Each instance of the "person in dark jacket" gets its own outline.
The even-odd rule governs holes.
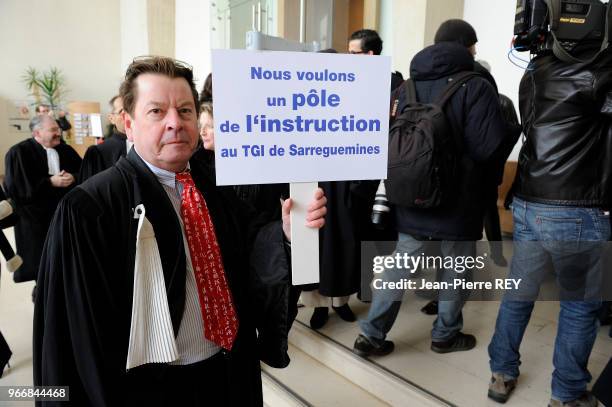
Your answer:
[[[505,148],[501,153],[497,161],[491,163],[491,167],[489,172],[491,180],[489,187],[484,223],[485,233],[490,246],[491,258],[496,264],[502,267],[507,267],[507,262],[503,254],[503,247],[501,243],[502,235],[498,207],[498,186],[502,184],[505,164],[520,136],[522,129],[512,100],[505,95],[499,93],[499,99],[500,105],[505,124],[508,128],[507,137],[504,141]],[[475,61],[488,72],[491,73],[491,66],[485,61]]]
[[[505,148],[499,150],[498,154],[490,162],[485,174],[490,175],[486,181],[484,229],[489,242],[491,258],[498,266],[506,266],[507,262],[503,255],[501,228],[497,206],[498,194],[498,186],[502,182],[505,163],[520,135],[521,131],[514,107],[508,98],[500,94],[499,100],[507,129],[504,141]],[[472,56],[476,56],[476,44],[478,40],[476,32],[470,24],[460,19],[451,19],[442,23],[436,32],[434,40],[436,44],[442,42],[454,42],[467,48]],[[496,81],[490,72],[490,65],[485,61],[478,61],[474,60],[474,70],[490,83],[498,93]],[[437,314],[437,301],[431,301],[420,310],[428,315]],[[514,120],[510,119],[513,114]]]
[[[118,94],[109,101],[112,111],[108,116],[109,121],[113,127],[112,134],[104,140],[102,144],[90,146],[87,150],[85,154],[79,175],[79,184],[94,175],[114,165],[120,158],[125,156],[131,147],[132,143],[127,138],[125,131],[123,105],[122,99]]]
[[[440,248],[443,256],[475,256],[475,240],[479,240],[482,235],[484,209],[483,166],[497,151],[504,137],[504,126],[495,89],[483,78],[475,77],[470,79],[454,94],[446,105],[444,111],[456,137],[461,139],[463,147],[459,160],[456,183],[457,187],[452,203],[432,209],[411,209],[403,207],[395,207],[395,226],[400,235],[396,254],[419,255],[424,249],[424,240],[440,240]],[[474,71],[474,58],[465,46],[452,42],[440,42],[419,52],[411,62],[411,77],[415,82],[418,101],[425,103],[435,101],[459,72]],[[384,340],[399,312],[403,290],[374,290],[372,303],[367,318],[360,321],[361,332],[354,345],[354,351],[361,355],[385,355],[393,350],[393,342]],[[433,326],[431,350],[442,353],[472,349],[476,342],[474,336],[462,333],[462,309],[464,301],[462,297],[439,302],[439,312]],[[461,277],[454,269],[445,269],[441,276],[446,281]],[[384,273],[385,277],[395,280],[406,276],[402,271],[394,269]],[[407,100],[402,87],[397,111],[401,111]]]
[[[348,53],[354,55],[381,55],[383,47],[383,42],[379,35],[375,30],[367,29],[362,29],[352,33],[349,39],[348,48]],[[391,77],[391,92],[403,83],[403,75],[398,71],[393,71]],[[326,52],[326,50],[320,52]]]
[[[521,81],[519,97],[525,140],[519,155],[512,208],[514,221],[514,253],[509,278],[521,278],[529,289],[522,298],[504,298],[499,310],[495,332],[489,346],[490,366],[492,374],[488,397],[505,402],[515,387],[519,372],[520,359],[519,348],[533,309],[543,274],[553,266],[561,293],[559,320],[553,360],[552,391],[551,405],[597,406],[597,400],[586,389],[591,378],[587,364],[597,333],[600,295],[589,295],[593,287],[584,283],[601,267],[601,243],[610,238],[609,209],[612,204],[610,182],[612,175],[611,155],[612,142],[612,53],[610,47],[590,63],[565,63],[546,50],[532,59]],[[589,58],[600,45],[584,43],[573,52],[580,58]]]

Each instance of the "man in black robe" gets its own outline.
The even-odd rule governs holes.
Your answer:
[[[114,165],[120,158],[125,156],[131,145],[126,136],[123,115],[123,102],[121,96],[117,95],[109,101],[112,111],[107,117],[112,126],[112,133],[102,144],[90,146],[87,150],[84,157],[79,178],[79,184],[94,175]]]
[[[59,202],[73,186],[82,160],[72,147],[60,142],[61,132],[55,120],[47,115],[37,115],[30,122],[32,137],[17,144],[10,149],[5,158],[5,183],[7,195],[14,201],[18,218],[15,228],[15,235],[17,251],[22,256],[24,263],[14,274],[15,283],[36,280],[43,246],[52,217]]]
[[[128,69],[121,91],[126,113],[125,120],[127,136],[135,143],[133,149],[113,167],[95,176],[76,188],[62,201],[56,213],[41,261],[40,292],[35,309],[34,348],[34,384],[49,386],[70,386],[70,404],[77,406],[163,405],[262,406],[260,370],[249,290],[249,241],[254,234],[247,227],[250,216],[231,188],[216,186],[207,166],[190,158],[197,145],[198,103],[191,69],[169,58],[151,57],[134,61]],[[197,292],[189,291],[195,271],[184,236],[198,232],[183,226],[179,182],[189,172],[202,195],[214,226],[214,237],[205,240],[214,246],[215,235],[220,249],[224,274],[238,318],[238,332],[230,350],[222,349],[206,339],[201,330],[191,330],[203,321],[189,318],[190,310],[199,305]],[[262,244],[259,238],[251,258],[272,268],[286,267],[291,200],[283,204],[283,221],[266,227],[266,236],[274,241]],[[326,200],[318,190],[310,207],[306,224],[311,227],[322,227]],[[212,299],[206,290],[203,302]],[[188,352],[201,346],[203,351]]]

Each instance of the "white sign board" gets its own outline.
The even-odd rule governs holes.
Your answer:
[[[319,53],[248,51],[242,50],[213,50],[212,57],[214,84],[215,160],[218,185],[381,179],[386,179],[390,80],[390,57]]]

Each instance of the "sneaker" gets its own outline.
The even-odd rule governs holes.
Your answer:
[[[437,353],[448,353],[460,351],[465,351],[470,350],[474,348],[476,344],[476,340],[474,336],[469,334],[465,334],[458,332],[456,336],[449,340],[441,342],[436,342],[432,341],[431,346],[431,350]]]
[[[590,392],[586,392],[578,399],[566,402],[562,402],[558,400],[551,399],[548,405],[550,407],[598,407],[598,401]]]
[[[493,373],[491,379],[488,390],[488,397],[493,400],[500,403],[506,403],[516,386],[517,379],[513,379],[505,380],[503,374]]]
[[[374,343],[365,336],[360,334],[357,338],[354,344],[353,352],[362,357],[375,356],[384,356],[390,354],[394,349],[394,342],[385,340],[382,344],[378,345]]]
[[[327,322],[329,318],[328,313],[328,307],[315,307],[315,308],[310,320],[310,327],[315,330],[322,328]]]
[[[335,312],[339,315],[341,319],[347,322],[355,322],[356,318],[353,312],[349,306],[348,304],[345,304],[339,307],[332,307]]]

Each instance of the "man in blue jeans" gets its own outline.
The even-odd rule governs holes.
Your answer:
[[[549,406],[597,406],[597,399],[586,390],[591,377],[587,366],[598,328],[597,313],[605,293],[599,293],[597,279],[601,270],[601,251],[610,234],[609,216],[612,169],[610,158],[612,137],[612,56],[608,49],[590,64],[564,63],[549,52],[538,55],[532,61],[520,85],[520,107],[526,139],[519,156],[519,165],[514,186],[513,216],[514,220],[514,255],[509,278],[524,278],[525,284],[518,295],[505,297],[501,304],[492,341],[489,346],[490,365],[492,376],[487,396],[504,404],[515,388],[519,374],[520,357],[519,349],[547,265],[552,265],[560,290],[560,309],[553,361],[552,396]]]
[[[475,77],[468,80],[449,100],[443,110],[457,140],[461,140],[462,149],[459,155],[452,203],[436,208],[424,209],[395,207],[395,226],[400,236],[396,253],[402,255],[419,255],[423,252],[426,241],[439,241],[442,256],[475,256],[475,242],[482,237],[486,183],[486,165],[500,153],[507,130],[501,114],[497,93],[494,88],[485,78]],[[469,24],[461,20],[451,20],[442,25],[438,33],[448,34],[450,41],[436,34],[436,45],[425,48],[412,59],[410,77],[414,80],[418,101],[422,103],[435,102],[459,72],[474,71],[474,60],[476,33]],[[355,342],[353,351],[361,356],[385,355],[393,351],[393,343],[385,339],[397,316],[404,290],[374,289],[372,302],[368,316],[359,323],[362,331]],[[466,294],[458,290],[445,293],[440,299],[438,314],[433,326],[431,349],[437,353],[471,350],[476,344],[475,336],[462,333],[462,309]],[[410,275],[410,271],[393,269],[384,273],[382,279],[396,281]],[[442,271],[441,281],[470,277],[451,269]],[[401,112],[407,98],[403,86],[398,96],[397,112]]]
[[[394,323],[400,309],[404,290],[380,288],[373,287],[373,300],[367,318],[358,322],[362,333],[355,343],[354,352],[362,356],[377,355],[383,355],[391,352],[394,346],[392,342],[384,339]],[[439,354],[472,349],[476,343],[474,336],[460,332],[463,326],[462,309],[468,293],[463,290],[441,290],[438,305],[438,316],[433,324],[431,349]],[[399,232],[397,248],[391,258],[398,254],[417,257],[426,252],[432,241],[422,236],[418,240],[409,234]],[[475,257],[476,245],[474,241],[440,241],[439,245],[441,258],[465,256]],[[403,268],[393,268],[383,272],[379,275],[381,288],[383,282],[397,282],[414,277],[411,269]],[[439,273],[438,281],[451,283],[458,278],[471,280],[471,272],[462,270],[458,271],[448,268]]]

